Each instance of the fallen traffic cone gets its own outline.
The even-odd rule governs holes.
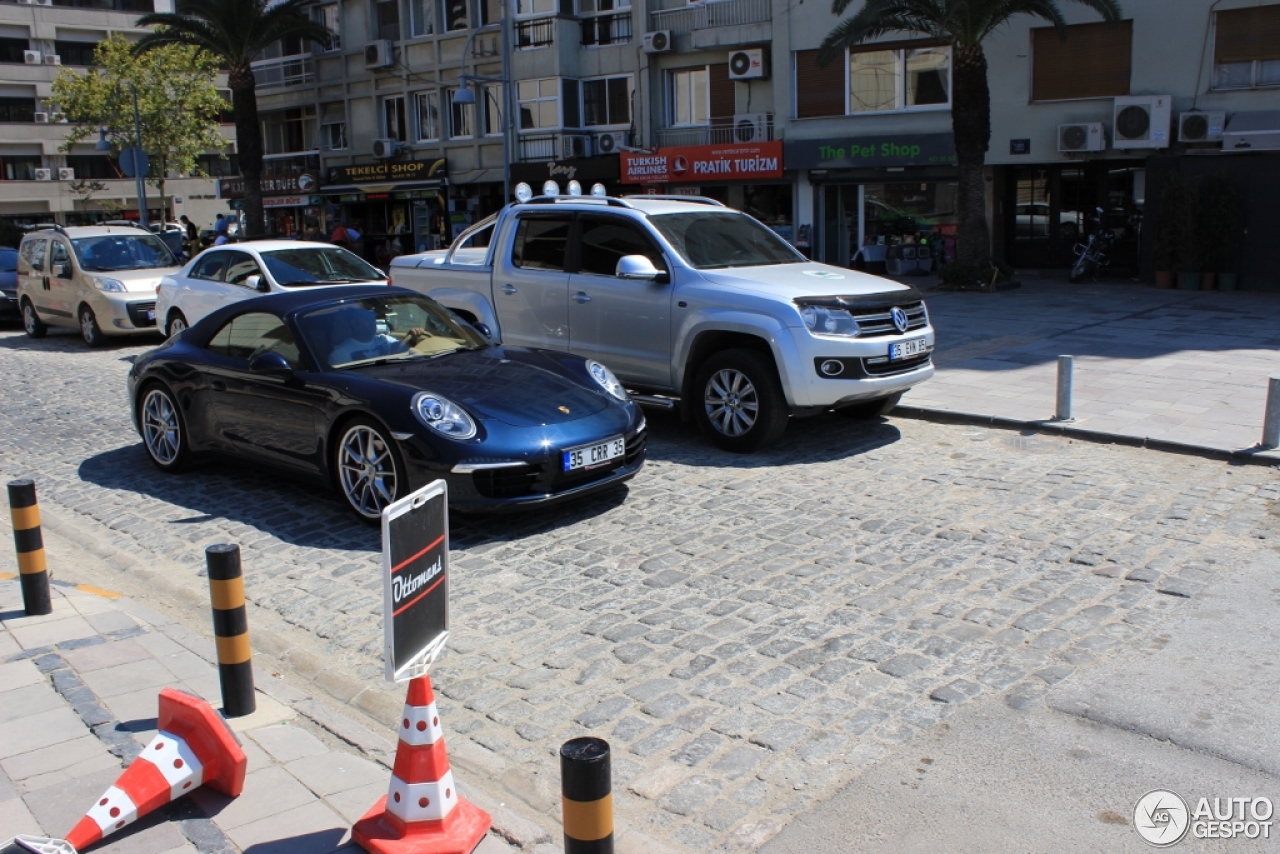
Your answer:
[[[205,784],[231,797],[237,797],[243,788],[246,769],[246,758],[235,736],[213,708],[203,700],[172,688],[164,688],[159,695],[158,733],[116,781],[89,810],[67,837],[67,841],[79,851],[150,812]]]
[[[469,854],[483,839],[491,824],[490,815],[457,794],[445,747],[434,696],[428,676],[410,680],[388,796],[380,799],[353,828],[353,840],[367,851],[379,854]]]

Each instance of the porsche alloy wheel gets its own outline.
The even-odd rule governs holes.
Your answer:
[[[368,421],[361,420],[350,424],[342,434],[336,453],[337,480],[342,493],[350,506],[363,520],[373,523],[379,520],[383,509],[401,496],[402,468],[395,450],[388,442],[380,430]]]
[[[141,408],[140,419],[145,449],[155,465],[164,471],[177,471],[185,465],[188,455],[188,445],[182,415],[171,393],[163,387],[155,386],[146,391]]]

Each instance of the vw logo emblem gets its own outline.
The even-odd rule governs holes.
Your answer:
[[[827,376],[837,376],[843,372],[844,368],[843,363],[838,360],[830,359],[822,362],[820,366],[820,371]]]
[[[907,315],[903,309],[898,307],[891,308],[891,319],[896,329],[901,333],[907,331],[909,323]]]

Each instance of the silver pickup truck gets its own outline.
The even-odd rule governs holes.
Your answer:
[[[631,197],[545,196],[514,203],[463,233],[448,250],[398,257],[390,264],[393,283],[425,293],[508,344],[570,351],[606,363],[641,403],[680,407],[718,446],[734,452],[753,452],[781,436],[790,418],[832,410],[870,418],[890,411],[905,391],[933,375],[934,333],[919,291],[879,277],[808,261],[774,232],[746,214],[700,197],[635,196]]]

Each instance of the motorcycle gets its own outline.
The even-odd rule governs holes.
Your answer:
[[[1087,277],[1094,277],[1099,268],[1107,265],[1108,261],[1107,253],[1114,245],[1118,235],[1112,230],[1103,226],[1102,219],[1103,209],[1098,207],[1095,216],[1089,218],[1095,226],[1089,235],[1086,244],[1075,244],[1074,251],[1077,258],[1069,273],[1069,282],[1078,283]]]

